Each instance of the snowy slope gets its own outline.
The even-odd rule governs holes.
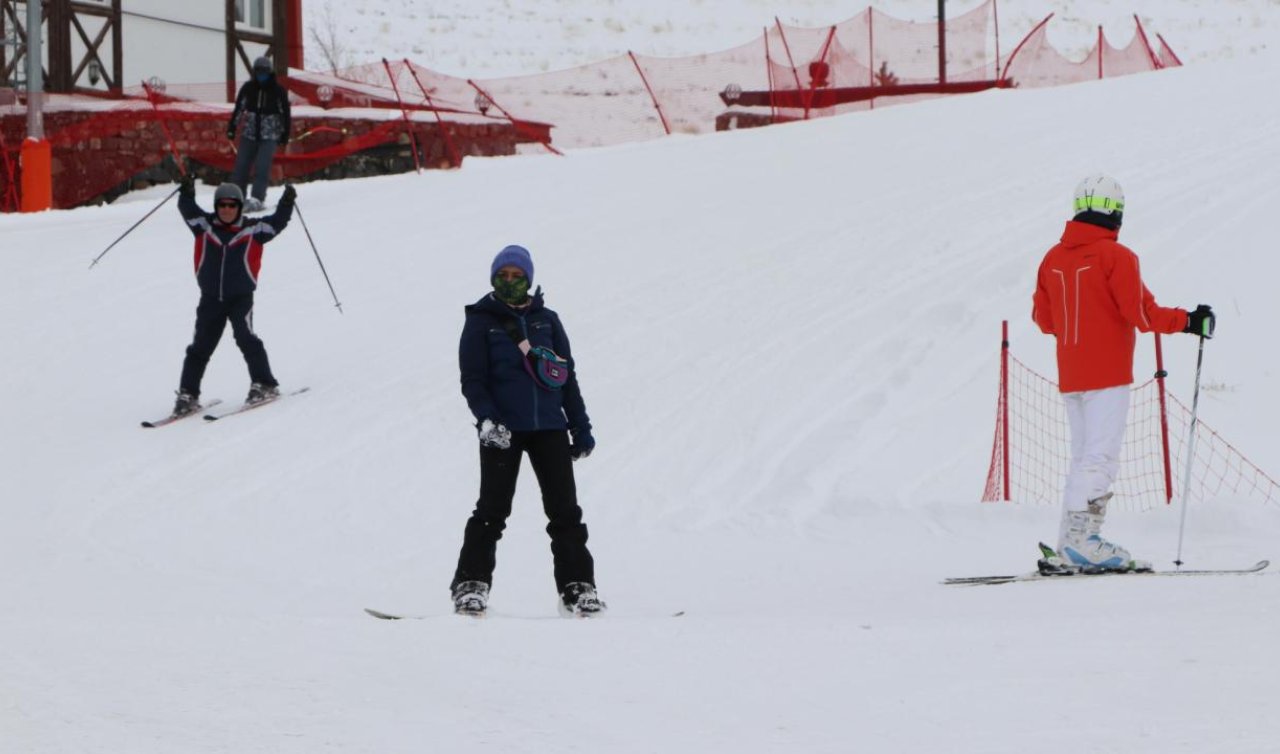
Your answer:
[[[163,196],[163,191],[100,208],[0,218],[0,426],[0,751],[24,754],[500,751],[505,752],[1194,752],[1270,752],[1280,578],[1119,580],[965,589],[938,586],[941,577],[1027,569],[1037,541],[1056,532],[1056,509],[978,504],[992,430],[1000,319],[1011,318],[1015,348],[1028,364],[1051,371],[1051,345],[1027,319],[1035,264],[1060,231],[1075,180],[1100,167],[1120,177],[1130,198],[1123,239],[1141,252],[1148,284],[1166,305],[1214,304],[1222,317],[1206,358],[1202,417],[1265,469],[1279,470],[1276,323],[1270,209],[1279,203],[1280,107],[1271,96],[1280,81],[1275,55],[1058,89],[992,93],[794,125],[543,157],[467,161],[464,170],[302,186],[299,202],[347,313],[336,312],[299,223],[268,248],[255,320],[285,386],[311,385],[306,396],[207,427],[194,421],[151,432],[136,423],[168,408],[196,302],[187,233],[170,205],[88,271],[88,261]],[[463,305],[482,294],[491,254],[511,241],[533,249],[539,282],[571,332],[600,448],[576,469],[609,618],[586,623],[557,620],[537,493],[527,468],[494,581],[493,618],[479,623],[447,616],[447,584],[477,483],[475,444],[457,382],[455,352]],[[1186,560],[1196,566],[1231,565],[1277,555],[1280,510],[1221,501],[1191,509]],[[1173,558],[1178,510],[1113,513],[1108,532],[1162,566]],[[229,336],[210,365],[205,395],[238,400],[248,382]],[[1195,342],[1177,337],[1166,345],[1173,391],[1188,399]],[[362,614],[364,605],[433,614],[427,621],[384,624]]]
[[[310,0],[306,3],[307,67],[320,70],[327,66],[312,31],[322,39],[335,39],[344,66],[404,58],[452,75],[491,77],[543,72],[585,64],[627,53],[680,57],[730,48],[754,39],[777,18],[786,24],[821,28],[845,20],[870,6],[899,18],[927,23],[936,19],[937,3],[933,0],[877,0],[873,3],[844,0],[461,0],[364,0],[356,4],[331,0]],[[998,6],[1002,43],[1006,52],[1049,14],[1055,14],[1048,30],[1050,41],[1067,56],[1081,60],[1096,42],[1097,28],[1101,24],[1113,45],[1126,46],[1134,34],[1133,15],[1141,17],[1149,35],[1162,34],[1185,63],[1247,58],[1274,47],[1280,35],[1280,5],[1271,0],[1004,0]],[[948,15],[955,18],[980,4],[977,0],[948,0]]]

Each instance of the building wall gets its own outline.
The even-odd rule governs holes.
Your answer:
[[[170,85],[224,83],[226,68],[225,0],[122,0],[123,87],[135,87],[154,76]],[[244,26],[267,34],[271,32],[271,0],[262,0],[264,28]],[[73,66],[84,56],[86,46],[77,34],[72,34]],[[90,17],[81,17],[91,40],[103,23],[99,19]],[[99,48],[99,55],[108,67],[111,59],[111,41],[109,36]],[[266,52],[266,45],[244,43],[250,60]],[[105,80],[93,85],[82,75],[78,84],[91,88],[106,89]],[[248,75],[237,65],[237,84]],[[255,0],[243,0],[247,12]]]

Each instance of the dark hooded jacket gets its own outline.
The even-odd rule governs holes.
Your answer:
[[[244,138],[255,140],[269,140],[278,142],[281,147],[287,144],[291,131],[291,110],[287,92],[278,82],[273,72],[263,84],[252,78],[245,82],[240,88],[228,126],[228,133],[234,133],[242,116],[244,120],[242,132]]]
[[[459,345],[461,389],[476,420],[490,419],[514,431],[563,430],[589,430],[591,426],[580,390],[569,341],[557,313],[545,307],[540,289],[532,295],[530,306],[518,310],[503,303],[491,293],[465,308],[465,322]],[[570,378],[560,390],[548,390],[540,387],[524,366],[525,357],[511,338],[503,324],[512,319],[531,345],[549,348],[569,362]]]

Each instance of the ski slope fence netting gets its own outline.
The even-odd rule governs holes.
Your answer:
[[[358,109],[362,119],[343,126],[330,121],[295,136],[277,156],[285,176],[296,178],[366,150],[389,145],[411,148],[418,167],[458,166],[465,155],[484,153],[474,132],[485,127],[514,131],[517,150],[593,147],[841,114],[993,87],[1044,87],[1157,70],[1182,64],[1161,37],[1151,40],[1136,15],[1133,39],[1123,48],[1112,47],[1099,26],[1097,43],[1082,61],[1069,60],[1047,41],[1051,14],[1015,45],[1001,44],[997,0],[990,0],[941,24],[900,20],[872,8],[824,29],[789,26],[777,21],[749,43],[718,52],[671,58],[628,54],[573,68],[533,75],[477,80],[446,75],[405,60],[378,62],[325,73],[292,69],[284,79],[298,116],[318,118]],[[147,85],[48,97],[45,108],[56,115],[45,125],[54,160],[54,207],[65,208],[92,201],[171,155],[228,169],[234,157],[222,131],[235,91],[227,82],[167,85],[157,75]],[[26,106],[0,106],[0,211],[18,209],[21,169],[18,151],[25,137]],[[945,40],[945,66],[939,56],[939,39]]]
[[[1161,342],[1158,333],[1155,337],[1157,376],[1133,387],[1113,504],[1144,511],[1179,500],[1200,503],[1229,498],[1280,506],[1280,485],[1197,416],[1193,441],[1191,433],[1191,408],[1165,390]],[[1023,503],[1058,504],[1070,462],[1070,431],[1058,385],[1011,355],[1005,322],[995,434],[983,502],[1010,501]],[[1195,443],[1187,477],[1188,444]],[[1180,489],[1185,479],[1189,479],[1185,497]]]

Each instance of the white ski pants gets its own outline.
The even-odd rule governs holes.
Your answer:
[[[1120,453],[1124,437],[1130,403],[1131,389],[1129,384],[1100,390],[1064,393],[1063,397],[1071,435],[1071,460],[1064,487],[1064,511],[1085,511],[1089,501],[1100,497],[1108,492],[1118,473]]]

